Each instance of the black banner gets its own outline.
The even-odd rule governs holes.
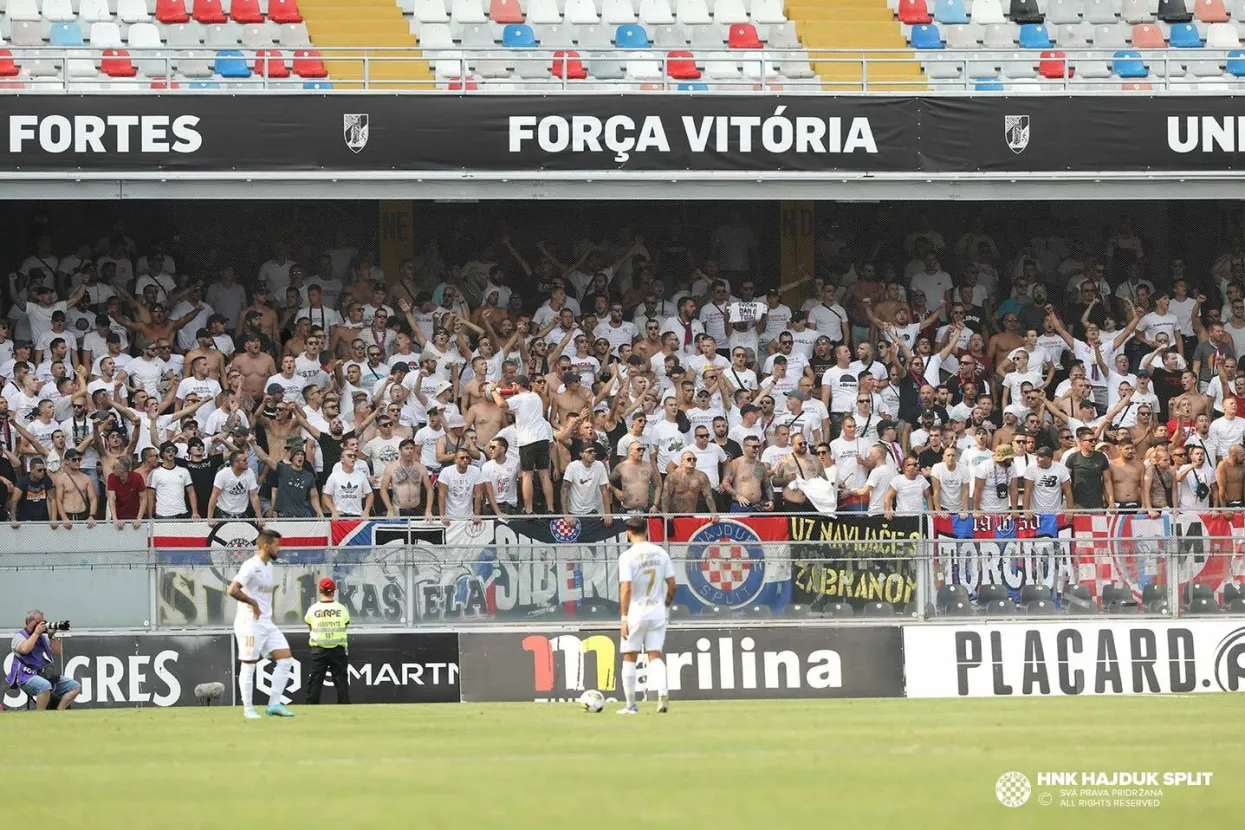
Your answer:
[[[0,168],[21,171],[237,171],[314,170],[341,171],[699,171],[1000,172],[1233,170],[1245,166],[1245,101],[1233,96],[1059,96],[914,98],[807,96],[686,96],[652,95],[459,96],[306,95],[277,93],[258,96],[133,95],[83,96],[10,96],[0,100]]]
[[[792,565],[792,602],[821,608],[830,603],[846,603],[858,611],[873,601],[888,603],[897,614],[916,599],[918,565],[917,542],[921,537],[921,518],[898,516],[893,519],[861,514],[841,513],[833,518],[811,515],[790,517],[790,530]]]
[[[687,629],[670,631],[664,648],[671,700],[895,697],[903,695],[902,634],[899,626],[864,627]],[[548,702],[575,700],[587,689],[597,689],[613,699],[623,697],[619,677],[618,630],[582,630],[557,633],[468,633],[460,636],[463,700],[469,702],[533,701]],[[638,687],[642,691],[646,680],[642,654]]]
[[[456,702],[460,700],[458,635],[450,633],[395,633],[369,634],[356,632],[350,635],[348,645],[351,703],[423,703]],[[304,705],[310,653],[307,633],[286,633],[297,665],[286,687],[284,703]],[[258,664],[255,697],[256,707],[268,704],[273,663],[265,659]],[[321,704],[334,704],[336,693],[329,675],[321,692]]]
[[[121,636],[70,635],[62,639],[63,654],[57,665],[63,676],[80,682],[83,690],[73,703],[74,708],[116,708],[150,706],[165,707],[195,704],[194,687],[199,683],[218,682],[225,684],[224,703],[229,703],[233,671],[230,635],[139,635]],[[8,688],[3,699],[5,707],[18,708],[26,705],[26,696],[18,690]]]

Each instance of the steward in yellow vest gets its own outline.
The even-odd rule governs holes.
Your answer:
[[[331,673],[337,704],[349,703],[347,640],[347,629],[351,616],[345,606],[335,600],[336,586],[333,580],[326,577],[319,582],[319,601],[309,608],[304,618],[310,629],[309,643],[312,651],[311,667],[307,684],[306,704],[319,704],[326,673]]]

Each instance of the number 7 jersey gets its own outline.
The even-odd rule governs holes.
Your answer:
[[[648,616],[658,609],[664,618],[666,607],[666,580],[675,576],[673,564],[669,554],[658,545],[648,542],[641,542],[630,547],[619,559],[619,582],[630,582],[632,587],[629,616]]]

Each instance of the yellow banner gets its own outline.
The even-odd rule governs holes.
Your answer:
[[[805,273],[812,274],[814,267],[814,248],[815,240],[814,217],[814,203],[806,201],[783,201],[781,210],[781,283],[790,283],[797,280]],[[782,299],[795,310],[806,297],[805,290],[786,293]]]
[[[411,201],[380,201],[379,206],[379,214],[380,266],[384,272],[388,282],[393,283],[397,281],[400,263],[404,260],[412,257],[414,252],[413,227],[413,209]]]

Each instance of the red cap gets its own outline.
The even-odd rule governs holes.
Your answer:
[[[326,577],[319,581],[319,590],[323,593],[334,593],[336,589],[336,585],[332,579]]]

